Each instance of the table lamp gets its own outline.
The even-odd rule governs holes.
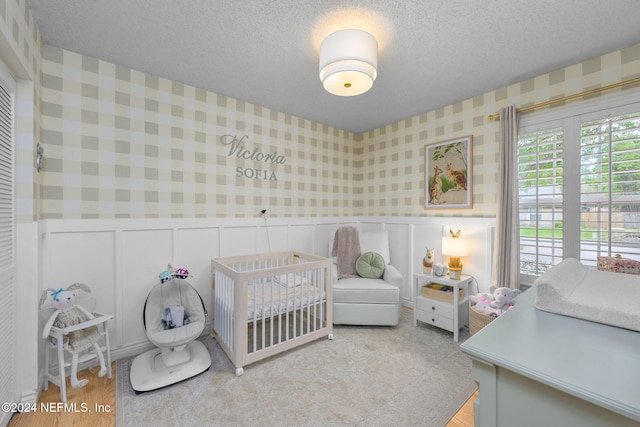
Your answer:
[[[460,258],[468,255],[467,245],[463,240],[459,238],[460,234],[460,229],[455,234],[451,229],[450,231],[451,237],[443,237],[442,242],[442,254],[449,256],[449,275],[451,279],[457,280],[461,279],[462,265]]]

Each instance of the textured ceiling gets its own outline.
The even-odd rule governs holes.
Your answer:
[[[640,42],[640,0],[484,0],[371,0],[367,1],[323,0],[27,0],[45,43],[180,82],[356,133],[370,130],[609,52]],[[324,36],[343,28],[358,28],[371,32],[379,41],[378,77],[371,91],[356,97],[338,97],[325,92],[318,77],[318,50]]]

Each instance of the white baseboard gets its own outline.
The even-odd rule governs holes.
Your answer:
[[[129,357],[136,356],[156,347],[149,341],[145,341],[122,347],[116,349],[112,349],[111,354],[112,362],[120,359]],[[206,322],[200,337],[207,335],[211,335],[211,324],[208,322]]]
[[[148,340],[147,342],[139,343],[132,345],[122,347],[111,351],[111,357],[113,361],[138,355],[156,347],[150,342]]]
[[[33,389],[35,390],[23,391],[23,392],[20,398],[20,403],[27,404],[33,404],[37,403],[37,401],[39,394],[39,389]]]
[[[6,427],[8,424],[12,416],[12,413],[10,412],[3,412],[1,413],[0,414],[0,426],[2,427]]]

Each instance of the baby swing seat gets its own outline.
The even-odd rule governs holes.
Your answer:
[[[149,294],[145,303],[143,321],[147,337],[157,348],[148,351],[137,356],[131,365],[130,374],[131,386],[137,394],[165,387],[193,377],[209,369],[211,362],[210,354],[204,344],[197,339],[204,329],[206,316],[204,304],[198,292],[186,280],[175,278],[156,284]]]

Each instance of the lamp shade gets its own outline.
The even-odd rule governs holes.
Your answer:
[[[459,238],[454,238],[444,237],[442,240],[442,254],[453,257],[462,257],[468,255],[468,251],[467,246],[463,240]]]
[[[372,86],[377,76],[377,51],[378,45],[376,39],[370,34],[362,30],[348,29],[335,32],[325,38],[320,47],[319,75],[325,89],[332,94],[340,96],[354,96],[367,92]]]

